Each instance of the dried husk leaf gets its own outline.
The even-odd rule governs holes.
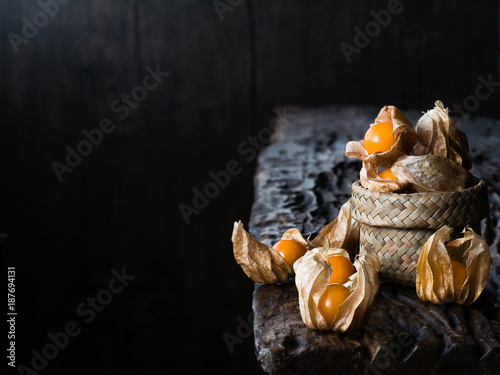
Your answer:
[[[380,171],[380,167],[375,163],[371,163],[363,162],[363,166],[360,172],[360,182],[363,187],[370,189],[374,191],[385,192],[394,192],[402,190],[407,187],[408,183],[405,181],[395,181],[391,179],[385,179],[379,176]]]
[[[309,244],[304,238],[298,229],[294,228],[288,230],[282,235],[281,240],[293,240],[298,242],[305,246],[307,249],[311,248]]]
[[[338,249],[329,250],[328,248],[322,247],[311,250],[294,264],[296,276],[295,280],[299,295],[299,305],[302,319],[307,326],[312,329],[329,330],[340,332],[352,331],[361,328],[368,320],[379,286],[378,272],[380,267],[376,258],[370,254],[358,256],[354,263],[357,272],[346,284],[353,289],[351,293],[342,304],[332,324],[329,326],[318,309],[318,303],[327,286],[332,270],[330,264],[325,259],[328,255],[336,251],[340,253]]]
[[[348,252],[345,249],[332,247],[322,247],[321,256],[325,259],[329,258],[328,257],[340,255],[350,260],[350,256]]]
[[[458,297],[456,303],[461,304],[468,305],[472,303],[479,297],[487,282],[489,275],[491,260],[489,248],[485,240],[479,235],[473,231],[470,227],[466,227],[463,232],[464,237],[449,242],[446,246],[452,258],[460,261],[466,265],[467,272],[468,276],[465,282],[462,290]],[[462,256],[460,260],[460,255]]]
[[[398,108],[394,106],[384,106],[375,120],[375,123],[370,126],[372,126],[381,122],[389,122],[393,123],[393,136],[396,141],[391,150],[384,152],[377,152],[371,155],[377,163],[388,168],[401,156],[411,152],[417,140],[416,134],[410,122]]]
[[[468,226],[463,231],[464,237],[447,242],[454,229],[446,225],[432,235],[424,245],[418,261],[417,270],[416,287],[417,295],[423,300],[430,301],[437,304],[453,302],[460,304],[468,305],[472,303],[478,298],[485,286],[489,275],[491,259],[488,246],[485,240]],[[451,259],[462,262],[466,266],[467,277],[461,290],[456,292],[453,281],[453,273]]]
[[[346,156],[362,160],[362,168],[360,172],[360,182],[363,187],[376,191],[385,192],[392,192],[404,189],[407,185],[398,181],[394,181],[390,179],[384,179],[379,176],[380,166],[379,164],[368,158],[370,156],[364,147],[364,141],[357,142],[352,141],[347,143],[346,148]]]
[[[389,122],[393,124],[393,135],[395,143],[388,152],[376,152],[370,155],[366,150],[364,146],[364,141],[350,142],[346,145],[346,156],[359,159],[371,163],[375,163],[380,166],[390,167],[398,158],[411,152],[417,140],[416,134],[410,122],[399,109],[394,106],[384,106],[375,120],[371,127],[381,122]]]
[[[444,244],[449,238],[454,229],[448,226],[444,226],[433,234],[426,242],[423,247],[417,264],[416,283],[416,291],[420,299],[433,302],[437,304],[454,301],[454,296],[453,275],[451,263],[447,250]]]
[[[379,177],[380,166],[390,167],[401,157],[410,153],[417,140],[417,136],[409,121],[399,109],[393,106],[384,106],[371,126],[381,122],[391,122],[393,125],[393,136],[396,142],[389,151],[383,152],[376,152],[370,155],[364,147],[364,140],[347,142],[345,156],[352,158],[357,158],[363,162],[363,166],[360,174],[360,181],[363,187],[376,191],[388,192],[401,190],[406,187],[405,183]]]
[[[350,198],[341,208],[337,217],[323,228],[313,240],[309,241],[310,248],[323,247],[328,247],[345,249],[353,257],[357,253],[359,241],[359,224],[352,216],[351,205]]]
[[[443,103],[439,100],[435,102],[435,108],[426,112],[419,120],[415,127],[418,140],[414,148],[414,152],[416,156],[430,154],[450,159],[462,166],[468,171],[471,167],[471,162],[469,154],[469,149],[467,137],[464,133],[457,129],[456,125],[453,119],[449,116],[448,109],[444,107]]]
[[[441,157],[436,155],[425,155],[421,156],[402,156],[391,168],[392,173],[403,183],[417,192],[440,192],[459,191],[470,187],[473,181],[473,176],[469,173],[460,165],[450,159]]]
[[[272,284],[273,283],[283,282],[293,275],[293,270],[282,256],[270,247],[258,241],[245,230],[241,221],[234,223],[232,237],[234,257],[247,276],[255,282]],[[290,230],[285,233],[289,239],[294,239],[297,235],[294,230]],[[300,234],[300,238],[305,241]]]

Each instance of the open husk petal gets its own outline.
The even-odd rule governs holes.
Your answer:
[[[299,295],[299,304],[301,316],[305,324],[311,329],[328,330],[339,332],[345,332],[359,329],[367,322],[379,287],[378,271],[380,267],[376,258],[369,254],[358,256],[354,263],[357,271],[348,282],[350,287],[354,287],[351,293],[341,305],[333,323],[329,326],[318,309],[318,303],[328,284],[332,270],[330,264],[324,259],[333,251],[339,251],[339,249],[330,250],[324,247],[312,249],[294,264],[294,268],[296,275],[295,280]]]
[[[337,217],[323,228],[313,240],[309,241],[310,248],[323,247],[339,248],[344,249],[354,258],[354,255],[358,252],[359,236],[359,224],[352,216],[351,205],[350,198],[341,208]]]
[[[293,275],[293,270],[282,256],[272,248],[258,241],[243,228],[243,224],[239,221],[234,223],[232,236],[233,250],[234,257],[247,276],[255,282],[272,284],[273,283],[283,282]],[[292,232],[287,235],[296,236],[296,232]]]
[[[366,151],[363,140],[359,141],[349,141],[346,146],[345,156],[352,158],[357,158],[363,162],[363,167],[360,174],[360,181],[363,187],[377,191],[388,192],[401,190],[406,187],[405,182],[396,182],[391,180],[380,178],[378,175],[380,167],[391,167],[397,160],[411,152],[417,140],[417,136],[410,122],[399,109],[393,106],[384,106],[371,126],[381,122],[391,122],[393,125],[393,135],[395,142],[391,149],[385,152],[377,152],[370,154]]]
[[[370,127],[382,122],[389,122],[393,124],[393,135],[395,142],[391,149],[385,152],[376,152],[369,155],[364,146],[364,141],[350,142],[346,145],[346,156],[353,158],[357,158],[360,160],[378,164],[379,166],[390,167],[398,158],[411,152],[417,140],[416,134],[410,122],[399,109],[394,106],[384,106],[379,113],[374,122]]]
[[[384,106],[381,110],[375,121],[371,126],[381,122],[391,122],[393,125],[393,136],[396,141],[391,150],[384,152],[377,152],[371,155],[375,161],[382,166],[389,167],[400,157],[411,152],[417,140],[416,134],[410,122],[399,109],[394,106]]]
[[[426,242],[423,247],[417,264],[416,283],[416,291],[420,299],[433,302],[437,304],[454,300],[453,274],[450,257],[444,244],[449,238],[453,230],[450,226],[445,226],[433,234]]]
[[[374,163],[363,162],[362,168],[360,172],[360,182],[362,186],[368,189],[375,191],[388,193],[389,192],[394,192],[402,190],[407,187],[408,183],[407,181],[396,181],[389,179],[385,179],[379,176],[380,169],[378,165]]]
[[[453,119],[449,116],[448,109],[444,107],[443,103],[439,100],[435,102],[435,108],[426,112],[418,121],[415,127],[418,140],[414,148],[414,152],[416,156],[430,154],[450,159],[462,166],[467,170],[471,169],[471,164],[468,141],[464,133],[457,129],[456,125]]]
[[[391,168],[392,173],[398,178],[398,180],[417,192],[436,192],[457,191],[466,189],[473,183],[473,176],[460,165],[450,159],[430,154],[421,156],[402,156]]]
[[[464,228],[463,237],[447,242],[454,229],[445,225],[432,235],[423,246],[417,265],[416,290],[420,299],[432,302],[437,304],[453,302],[460,304],[468,305],[472,303],[478,298],[485,286],[489,275],[490,265],[490,253],[486,241],[469,227]],[[452,258],[466,265],[467,277],[461,290],[456,292],[453,281],[453,271],[451,263]]]
[[[470,227],[466,227],[463,232],[465,237],[452,241],[446,245],[450,253],[455,248],[463,251],[461,260],[466,266],[468,276],[465,282],[461,292],[458,297],[456,303],[461,304],[468,305],[474,302],[479,296],[483,290],[488,280],[491,262],[489,248],[485,240],[479,235],[473,231]],[[457,256],[461,254],[459,252]]]
[[[281,240],[293,240],[300,243],[307,248],[310,248],[310,246],[306,239],[304,239],[304,238],[298,229],[294,228],[288,230],[282,235]]]
[[[343,256],[348,259],[350,259],[349,253],[344,249],[340,248],[330,247],[324,247],[321,252],[321,256],[325,259],[329,257],[339,255]]]

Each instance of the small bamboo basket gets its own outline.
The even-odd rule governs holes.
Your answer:
[[[376,192],[362,187],[359,180],[352,185],[351,203],[353,218],[360,223],[360,245],[361,252],[373,252],[380,262],[381,267],[379,276],[383,280],[404,284],[415,285],[417,264],[421,249],[425,242],[436,230],[445,225],[460,229],[469,225],[477,231],[480,221],[489,214],[489,204],[486,184],[484,180],[477,180],[475,185],[462,191],[446,192],[409,193],[405,194]]]

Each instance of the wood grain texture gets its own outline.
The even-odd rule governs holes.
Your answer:
[[[362,330],[353,334],[311,331],[301,320],[294,281],[277,285],[257,285],[253,297],[255,345],[258,360],[265,372],[271,374],[388,374],[392,373],[425,374],[494,374],[500,366],[500,266],[498,215],[500,211],[500,198],[496,171],[500,164],[499,140],[492,137],[500,121],[481,118],[459,123],[458,127],[468,135],[474,167],[472,173],[488,181],[491,213],[482,223],[482,231],[490,246],[492,263],[489,281],[482,295],[472,306],[436,305],[421,301],[417,296],[414,288],[390,283],[382,283],[370,320]],[[359,164],[343,156],[346,141],[361,139],[366,128],[376,115],[376,108],[341,106],[317,109],[289,109],[289,116],[280,120],[271,145],[261,154],[256,175],[256,199],[252,211],[250,230],[255,237],[270,245],[274,243],[286,229],[296,227],[304,234],[317,232],[326,223],[332,220],[340,207],[350,196],[350,184],[358,178]],[[414,124],[419,115],[418,111],[403,111]]]

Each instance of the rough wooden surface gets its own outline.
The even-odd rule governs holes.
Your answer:
[[[481,118],[458,121],[458,127],[468,135],[473,163],[472,173],[488,180],[491,215],[482,222],[482,232],[491,248],[492,264],[489,281],[481,297],[470,308],[453,305],[435,305],[419,300],[413,288],[383,282],[371,317],[365,328],[354,334],[341,334],[309,330],[303,323],[300,316],[296,287],[293,281],[279,285],[256,285],[253,299],[255,344],[257,359],[265,372],[271,374],[489,374],[500,374],[500,257],[499,250],[500,230],[498,220],[500,216],[500,140],[494,136],[500,125],[498,120]],[[378,112],[377,108],[334,107],[318,109],[295,109],[288,107],[286,113],[278,122],[272,144],[261,153],[255,180],[255,201],[250,222],[250,232],[257,238],[268,244],[274,243],[286,229],[296,227],[304,233],[314,233],[335,217],[340,207],[349,197],[351,184],[357,179],[360,167],[359,162],[344,158],[344,147],[348,140],[361,139],[366,128]],[[413,125],[420,116],[419,111],[404,111]]]

